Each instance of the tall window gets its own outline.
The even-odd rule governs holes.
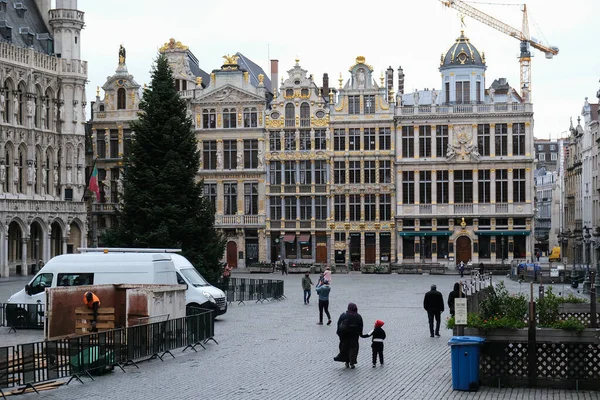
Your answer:
[[[269,165],[269,170],[270,174],[269,181],[271,185],[280,185],[282,182],[282,180],[281,161],[272,161]]]
[[[204,129],[212,129],[216,128],[216,110],[214,109],[204,109],[202,114],[203,118],[202,127]]]
[[[496,184],[496,199],[495,199],[497,203],[504,203],[508,202],[508,169],[497,169],[496,172],[495,182]]]
[[[282,217],[282,212],[281,201],[279,197],[272,197],[269,199],[270,205],[270,219],[273,220],[280,220]]]
[[[376,133],[375,128],[364,128],[363,137],[363,147],[365,151],[371,151],[375,150],[376,144]]]
[[[470,95],[470,81],[464,81],[462,82],[456,82],[456,103],[459,104],[466,104],[470,103],[471,100]]]
[[[354,194],[349,196],[349,203],[350,221],[358,221],[360,220],[361,212],[361,200],[360,195]]]
[[[235,215],[237,212],[237,182],[225,182],[224,185],[224,215]]]
[[[447,153],[448,141],[448,125],[436,125],[436,157],[445,157]]]
[[[478,137],[477,142],[478,140],[478,151],[481,156],[490,156],[490,124],[478,124],[478,131],[477,133]]]
[[[375,112],[375,96],[373,95],[365,95],[364,98],[364,113],[367,114],[374,114]]]
[[[297,216],[297,204],[296,197],[285,197],[285,219],[288,220],[296,220]]]
[[[325,220],[328,218],[327,211],[327,197],[325,196],[315,196],[315,220]]]
[[[335,161],[334,164],[334,183],[337,184],[345,184],[345,174],[346,170],[344,161]]]
[[[132,138],[131,131],[127,129],[123,131],[123,159],[128,160],[131,154],[131,148]]]
[[[358,128],[350,128],[349,131],[349,138],[348,136],[349,144],[349,151],[359,151],[360,149],[360,129]]]
[[[346,212],[345,207],[346,209],[346,203],[345,196],[343,195],[335,195],[334,198],[334,215],[335,221],[344,221],[345,219]]]
[[[437,194],[436,199],[437,203],[445,204],[449,204],[449,175],[448,171],[443,171],[441,170],[436,172],[436,188]]]
[[[345,129],[335,129],[334,132],[334,151],[345,151]]]
[[[381,221],[387,221],[391,220],[391,195],[389,194],[380,194],[379,200],[379,204],[380,214],[379,216]]]
[[[299,133],[299,146],[300,146],[299,150],[301,151],[305,151],[310,150],[310,142],[311,144],[310,135],[310,130],[306,129],[301,129]]]
[[[372,184],[376,183],[376,173],[375,160],[368,160],[364,161],[364,183],[367,183]]]
[[[455,203],[473,203],[473,187],[472,170],[454,170],[454,199]]]
[[[379,163],[379,183],[391,183],[391,173],[392,175],[391,166],[391,162],[388,160],[380,160]]]
[[[490,182],[491,182],[490,175],[490,170],[479,170],[478,175],[478,189],[479,203],[491,203]]]
[[[212,206],[214,211],[216,210],[217,190],[217,184],[215,183],[205,183],[203,189],[203,197],[204,197],[210,202]]]
[[[300,109],[300,127],[310,127],[310,107],[309,103],[305,102],[301,104]]]
[[[365,221],[375,221],[376,217],[376,195],[374,194],[366,194],[364,197],[364,205]]]
[[[508,150],[508,139],[507,124],[503,123],[504,124],[495,124],[495,156],[508,156],[507,148]]]
[[[100,159],[106,158],[106,148],[105,135],[104,131],[97,131],[96,136],[97,136],[96,140],[97,154],[98,158],[102,158]]]
[[[254,139],[252,140],[244,140],[244,169],[253,169],[258,168],[258,140]]]
[[[285,161],[285,170],[284,168],[285,184],[288,185],[295,185],[296,183],[296,162],[294,161]]]
[[[236,128],[237,124],[236,109],[232,108],[230,109],[227,108],[223,109],[223,128]]]
[[[327,184],[327,162],[324,160],[315,160],[314,166],[315,168],[315,184],[320,184],[322,185]]]
[[[360,96],[348,96],[349,112],[349,114],[360,114]]]
[[[244,183],[244,211],[245,215],[258,215],[258,183]]]
[[[432,204],[432,190],[431,171],[421,171],[419,175],[419,192],[420,196],[419,200],[420,204]]]
[[[476,99],[477,103],[480,103],[481,101],[481,81],[477,81],[476,84]]]
[[[203,170],[216,170],[217,166],[217,145],[216,141],[203,141]]]
[[[382,150],[390,150],[391,148],[391,131],[389,127],[382,127],[384,128],[379,128],[379,149]]]
[[[119,143],[118,132],[116,131],[111,131],[110,134],[110,158],[113,159],[117,159],[119,151],[118,152]]]
[[[325,150],[326,148],[326,130],[324,129],[315,129],[314,132],[314,150]]]
[[[303,220],[311,220],[312,216],[312,201],[311,197],[307,196],[302,196],[304,197],[300,197],[300,219]]]
[[[270,151],[280,151],[281,147],[281,139],[279,131],[270,131],[269,134],[269,143]]]
[[[361,172],[360,161],[356,160],[352,160],[350,161],[349,162],[349,183],[352,184],[360,184],[360,178]]]
[[[224,140],[223,143],[223,147],[224,169],[229,170],[237,168],[237,141],[233,140]]]
[[[512,127],[513,149],[513,155],[525,155],[525,123],[514,123]]]
[[[124,88],[119,88],[117,91],[117,109],[120,110],[122,109],[126,109],[126,92]]]
[[[526,199],[525,187],[526,180],[525,169],[513,169],[513,202],[525,203]]]
[[[295,151],[296,149],[295,130],[291,130],[287,129],[284,132],[284,141],[285,139],[284,145],[284,149],[287,151]]]
[[[419,126],[419,157],[431,157],[431,126],[427,125]]]
[[[299,183],[305,185],[303,184],[309,185],[312,183],[311,164],[312,163],[308,160],[301,160],[299,164],[299,172],[300,176],[299,177],[300,181]]]
[[[285,127],[295,127],[295,108],[293,103],[287,103],[285,107]]]
[[[257,127],[257,109],[253,107],[254,108],[244,108],[243,115],[244,123],[244,127],[247,128]]]
[[[413,144],[414,140],[414,126],[402,126],[402,158],[414,158],[414,148]]]
[[[402,194],[403,204],[414,204],[415,199],[414,176],[414,171],[405,171],[402,175],[402,186],[403,192]]]

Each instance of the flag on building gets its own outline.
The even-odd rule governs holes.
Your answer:
[[[88,189],[95,193],[96,199],[99,203],[100,199],[100,192],[98,182],[98,171],[96,165],[96,163],[94,163],[94,167],[91,175],[89,180]]]

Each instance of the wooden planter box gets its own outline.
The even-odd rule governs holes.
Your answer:
[[[248,267],[247,270],[251,273],[271,273],[273,272],[273,268],[271,267]]]

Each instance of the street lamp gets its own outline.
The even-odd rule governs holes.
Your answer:
[[[589,228],[584,225],[583,230],[584,234],[581,236],[583,248],[582,256],[583,260],[582,261],[585,266],[585,270],[584,293],[589,293],[591,285],[589,266],[590,262],[590,257],[589,248],[591,236],[589,232]]]
[[[600,286],[600,243],[597,238],[593,243],[596,254],[596,268],[595,285],[597,289],[597,291]],[[600,227],[596,227],[594,231],[593,236],[597,237],[600,236]]]

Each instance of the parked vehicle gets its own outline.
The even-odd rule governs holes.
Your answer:
[[[221,315],[227,312],[226,296],[223,291],[209,284],[186,258],[176,253],[177,249],[137,249],[115,248],[100,248],[98,249],[79,249],[81,253],[56,256],[49,261],[22,290],[14,294],[8,299],[7,303],[16,305],[45,304],[45,289],[54,287],[111,284],[187,284],[186,299],[187,313],[192,312],[194,308],[212,309],[215,315]],[[8,322],[29,317],[26,308],[13,306],[6,309],[11,311],[7,318]]]
[[[553,247],[551,252],[549,256],[549,261],[551,262],[560,261],[561,259],[561,251],[560,247]]]

